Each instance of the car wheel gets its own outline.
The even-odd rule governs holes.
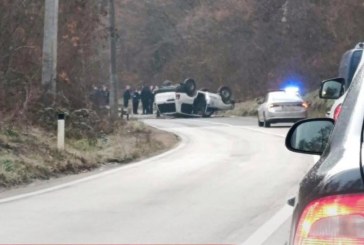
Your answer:
[[[265,119],[264,118],[263,126],[267,128],[269,128],[271,126],[270,122]]]
[[[186,79],[183,83],[185,92],[186,92],[188,96],[194,96],[196,93],[196,83],[193,79],[189,78],[190,79]]]
[[[226,86],[222,86],[218,89],[218,93],[220,94],[222,101],[226,104],[230,104],[231,102],[232,92],[230,88]]]
[[[259,120],[259,116],[257,122],[258,120],[258,126],[261,127],[265,124]]]
[[[161,116],[159,110],[157,110],[156,114],[156,118],[160,118]]]

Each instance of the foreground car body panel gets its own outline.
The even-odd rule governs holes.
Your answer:
[[[326,116],[326,117],[335,119],[336,120],[338,116],[337,109],[338,111],[338,109],[342,104],[346,96],[346,93],[344,93],[339,99],[335,100],[329,111],[327,111]]]
[[[357,194],[364,197],[364,191],[362,161],[363,128],[364,116],[364,65],[362,61],[359,66],[358,70],[350,87],[343,105],[341,115],[337,120],[334,128],[331,134],[329,142],[319,161],[315,165],[307,174],[300,184],[299,193],[297,199],[292,219],[290,244],[294,244],[295,237],[298,227],[297,227],[305,209],[312,203],[321,198],[326,197],[335,196],[344,198],[348,195]],[[328,245],[334,243],[324,243]],[[357,245],[363,243],[353,243]]]
[[[297,203],[292,218],[290,244],[294,244],[294,237],[299,221],[304,210],[310,203],[320,198],[337,195],[349,193],[364,193],[364,187],[360,172],[358,166],[355,168],[345,170],[335,171],[334,169],[325,173],[319,174],[320,167],[317,167],[313,169],[306,175],[305,179],[301,182],[299,194],[296,201]],[[346,158],[342,158],[341,162],[336,165],[342,167],[347,162]],[[320,165],[318,162],[318,166]]]

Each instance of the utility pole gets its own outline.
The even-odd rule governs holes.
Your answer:
[[[57,66],[57,50],[58,18],[58,14],[59,0],[45,0],[44,26],[43,50],[42,65],[42,83],[44,90],[45,102],[47,106],[50,106],[54,101],[56,97],[56,88]]]
[[[118,115],[118,88],[116,72],[116,36],[117,38],[115,27],[115,9],[114,0],[109,0],[109,11],[110,33],[110,71],[110,79],[110,104],[111,116],[112,120],[116,119]]]

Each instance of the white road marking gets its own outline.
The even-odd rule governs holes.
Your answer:
[[[293,207],[286,205],[272,217],[264,224],[253,233],[242,245],[260,245],[264,243],[277,229],[278,228],[290,217],[293,211]]]
[[[173,153],[179,150],[185,146],[187,141],[183,136],[179,135],[181,139],[180,143],[174,148],[168,151],[158,155],[129,165],[117,167],[118,168],[113,169],[100,173],[73,181],[63,184],[58,185],[48,188],[43,189],[36,191],[23,194],[17,195],[11,197],[0,199],[0,204],[30,197],[46,193],[51,192],[71,186],[91,180],[104,176],[128,169],[138,167],[141,165],[149,163],[149,162],[157,160]],[[154,126],[152,127],[159,128]]]

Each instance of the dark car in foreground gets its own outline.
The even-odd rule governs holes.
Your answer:
[[[320,159],[307,174],[300,184],[298,196],[289,203],[295,206],[292,219],[290,245],[342,244],[349,245],[364,244],[364,191],[363,154],[364,96],[364,63],[361,62],[355,75],[353,81],[348,90],[346,98],[342,106],[342,113],[336,122],[330,118],[307,119],[296,123],[289,131],[286,138],[286,145],[289,150],[301,153],[321,155]],[[320,94],[325,97],[334,99],[339,97],[344,89],[345,83],[340,79],[333,79],[322,82]]]

